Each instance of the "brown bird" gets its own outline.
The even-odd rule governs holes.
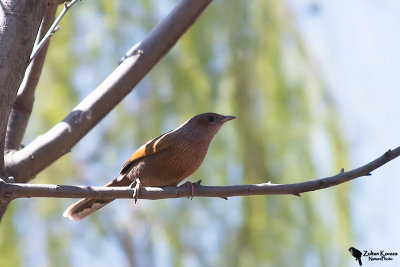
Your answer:
[[[124,164],[121,169],[119,177],[104,186],[110,187],[119,186],[129,186],[135,182],[135,189],[134,198],[137,199],[138,192],[142,186],[176,186],[183,180],[193,173],[199,168],[205,157],[210,144],[215,135],[224,123],[235,118],[234,116],[226,116],[214,113],[204,113],[193,117],[174,130],[170,131],[151,140],[140,147]],[[80,220],[84,218],[112,201],[113,199],[83,199],[71,205],[62,215],[72,220]]]

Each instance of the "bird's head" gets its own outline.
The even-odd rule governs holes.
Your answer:
[[[215,113],[203,113],[193,117],[187,121],[180,127],[188,137],[195,141],[206,141],[211,142],[212,139],[225,122],[235,119],[235,116],[227,116]]]

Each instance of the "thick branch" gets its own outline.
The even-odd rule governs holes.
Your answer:
[[[400,155],[400,146],[393,151],[389,150],[380,157],[369,163],[356,169],[346,172],[342,171],[337,175],[320,179],[300,183],[288,184],[274,184],[270,183],[247,185],[221,186],[196,186],[194,192],[194,196],[199,197],[219,197],[224,198],[236,196],[261,195],[285,195],[283,194],[299,195],[305,192],[314,191],[330,187],[364,176],[370,176],[371,172],[397,157]],[[7,201],[15,198],[38,197],[71,198],[93,198],[104,199],[127,198],[132,198],[133,189],[129,187],[100,187],[78,186],[60,185],[20,184],[4,183],[0,184],[0,198]],[[155,187],[142,188],[142,194],[138,194],[140,199],[159,199],[189,197],[191,196],[191,189],[186,187],[165,187],[161,188]]]
[[[181,0],[167,16],[149,34],[137,47],[110,75],[105,81],[81,102],[62,122],[56,125],[46,133],[36,139],[26,147],[17,152],[8,153],[6,159],[6,166],[8,174],[14,177],[17,182],[26,182],[33,178],[36,174],[48,166],[67,152],[89,131],[117,105],[139,82],[150,70],[169,50],[194,22],[212,0]]]
[[[47,41],[42,47],[42,48],[30,64],[25,72],[24,78],[21,84],[13,107],[11,111],[8,123],[6,139],[6,145],[5,143],[6,150],[15,149],[19,149],[21,145],[30,116],[32,111],[34,99],[34,94],[41,74],[49,43]],[[57,9],[58,3],[56,0],[51,0],[43,19],[38,33],[36,38],[36,42],[39,42],[46,34],[54,20]]]

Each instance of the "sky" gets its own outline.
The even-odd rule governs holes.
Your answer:
[[[298,0],[288,0],[289,7],[295,18],[296,24],[301,34],[308,53],[314,61],[336,105],[341,126],[349,148],[351,168],[359,167],[378,157],[390,148],[394,149],[400,145],[399,135],[400,129],[398,122],[400,114],[400,106],[397,102],[400,98],[399,84],[400,56],[400,1],[355,0],[351,1],[335,0],[316,1]],[[399,213],[400,203],[400,195],[398,191],[400,187],[400,159],[396,159],[373,172],[371,176],[352,181],[351,203],[352,223],[355,239],[353,246],[361,250],[377,250],[394,251],[400,254],[400,217]],[[400,258],[395,261],[385,262],[385,266],[398,266]]]

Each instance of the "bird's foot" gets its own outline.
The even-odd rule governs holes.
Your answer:
[[[198,186],[200,186],[200,185],[202,181],[203,180],[198,180],[198,181],[194,183],[189,181],[187,181],[183,184],[178,187],[186,187],[191,188],[191,195],[190,199],[192,200],[194,195],[194,188]]]
[[[135,202],[136,205],[138,198],[138,194],[141,194],[142,192],[142,187],[141,183],[139,179],[135,179],[135,181],[131,184],[131,188],[132,187],[134,188],[134,192],[132,196]]]

